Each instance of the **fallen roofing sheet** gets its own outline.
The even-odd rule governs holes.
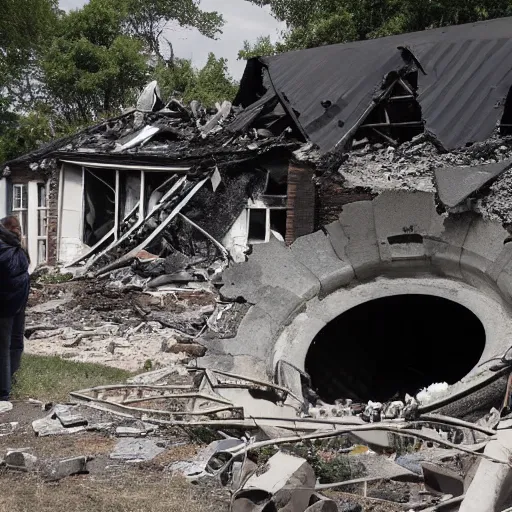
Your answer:
[[[295,111],[301,126],[311,141],[317,144],[324,153],[344,144],[372,103],[372,96],[379,89],[386,74],[406,67],[408,58],[402,59],[400,47],[410,50],[419,63],[417,100],[421,106],[426,129],[436,136],[445,149],[450,150],[470,142],[482,141],[490,136],[502,114],[507,93],[512,85],[512,18],[502,18],[484,22],[443,28],[377,39],[297,51],[259,59],[268,69],[273,88],[290,112]],[[255,98],[262,85],[261,71],[253,60],[248,63],[237,100],[247,105],[247,98]],[[327,101],[331,104],[327,109],[321,104]]]
[[[443,204],[448,207],[455,207],[475,192],[507,170],[512,167],[512,160],[508,159],[498,163],[473,166],[455,167],[457,166],[443,167],[435,170],[435,175],[436,183],[440,199]]]

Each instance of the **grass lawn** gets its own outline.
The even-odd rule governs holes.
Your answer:
[[[122,383],[133,374],[126,371],[95,364],[74,362],[65,360],[58,357],[49,357],[24,354],[21,367],[16,376],[16,383],[12,392],[12,399],[21,399],[32,398],[50,401],[67,401],[69,392],[102,385]]]

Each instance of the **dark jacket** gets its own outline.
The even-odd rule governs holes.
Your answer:
[[[12,233],[0,225],[0,317],[8,317],[16,315],[21,309],[25,307],[28,298],[30,283],[28,258],[17,237]]]

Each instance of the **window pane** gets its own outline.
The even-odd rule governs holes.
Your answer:
[[[264,242],[266,239],[266,223],[267,209],[249,209],[249,233],[248,237],[250,242]]]
[[[22,202],[21,187],[17,185],[13,185],[13,208],[16,209],[21,209],[22,205]]]
[[[17,184],[13,186],[13,209],[18,210],[27,209],[28,201],[27,194],[28,196],[28,190],[26,185]]]
[[[27,209],[28,207],[28,189],[27,185],[22,185],[22,207],[23,209]]]
[[[47,235],[47,211],[45,210],[38,210],[38,236],[41,237],[46,237]]]
[[[17,217],[20,223],[22,235],[24,238],[27,234],[27,213],[24,211],[19,211],[17,212],[13,212],[13,215]]]
[[[47,258],[47,242],[44,240],[39,240],[38,243],[38,249],[37,264],[41,264],[46,262]]]
[[[38,207],[43,208],[47,207],[47,202],[46,185],[42,183],[38,183]]]

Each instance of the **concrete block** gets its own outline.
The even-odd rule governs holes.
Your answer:
[[[216,342],[219,351],[233,355],[247,355],[264,360],[270,353],[276,330],[276,326],[273,320],[266,311],[257,306],[252,306],[241,322],[236,338],[221,340]]]
[[[241,297],[253,304],[257,304],[265,287],[270,286],[282,288],[296,295],[302,299],[309,300],[320,292],[320,282],[310,270],[295,259],[291,250],[273,237],[269,243],[255,245],[252,253],[249,257],[247,262],[233,265],[224,271],[223,276],[224,285],[221,290],[221,294],[228,299],[236,299]]]
[[[261,295],[257,305],[258,308],[266,312],[273,322],[274,332],[290,323],[301,310],[305,307],[306,301],[298,296],[283,288],[279,287],[266,286],[260,290]]]
[[[160,443],[151,439],[120,438],[118,441],[113,452],[110,454],[110,459],[121,460],[128,462],[140,462],[152,460],[154,458],[165,450],[165,446],[160,441]]]
[[[424,482],[427,489],[436,492],[446,494],[450,494],[455,497],[460,496],[464,493],[464,487],[463,478],[454,471],[431,463],[424,462],[421,464],[423,472]]]
[[[38,459],[33,455],[22,451],[12,450],[13,451],[8,451],[4,459],[4,462],[7,468],[25,472],[34,469]]]
[[[387,238],[389,236],[398,235],[406,233],[415,233],[425,235],[429,233],[432,220],[432,215],[435,211],[435,201],[434,194],[428,192],[416,191],[410,191],[390,190],[384,192],[373,200],[376,233],[379,240]]]
[[[460,263],[463,245],[474,217],[471,213],[443,218],[443,230],[439,237],[432,236],[430,235],[424,239],[424,243],[427,255],[430,259],[434,270],[445,276],[463,279]]]
[[[358,279],[363,279],[371,277],[382,264],[377,240],[374,217],[373,207],[373,203],[369,201],[362,201],[349,204],[345,206],[340,217],[340,223],[349,241],[346,247],[346,253]]]
[[[305,236],[298,239],[292,244],[291,249],[296,259],[309,269],[318,279],[321,285],[321,294],[324,296],[351,282],[355,276],[352,266],[346,261],[339,258],[327,236],[321,230],[310,235]],[[337,221],[337,225],[342,229]]]
[[[508,300],[512,299],[512,261],[505,265],[500,274],[497,280],[497,284],[499,289],[504,296]]]
[[[332,223],[325,226],[324,227],[327,233],[330,243],[332,247],[339,259],[348,263],[349,261],[348,256],[346,250],[349,240],[344,231],[339,221],[336,221]]]
[[[487,269],[487,274],[493,281],[497,281],[497,280],[504,269],[512,260],[512,243],[506,243],[503,247],[499,255],[490,265]]]
[[[60,480],[69,476],[88,473],[87,466],[88,458],[84,456],[79,456],[81,457],[76,457],[67,459],[60,461],[50,468],[47,478],[52,481]]]
[[[253,511],[262,510],[264,505],[272,509],[287,512],[303,511],[307,509],[314,491],[316,480],[314,472],[310,465],[303,459],[279,452],[268,461],[263,473],[259,472],[251,476],[241,490],[234,495],[232,512]]]
[[[498,223],[486,220],[479,217],[475,217],[469,228],[466,238],[463,244],[463,249],[461,257],[461,268],[464,275],[477,272],[486,273],[489,269],[494,274],[499,273],[498,268],[492,268],[496,260],[498,260],[504,248],[504,241],[509,235],[507,231]]]

